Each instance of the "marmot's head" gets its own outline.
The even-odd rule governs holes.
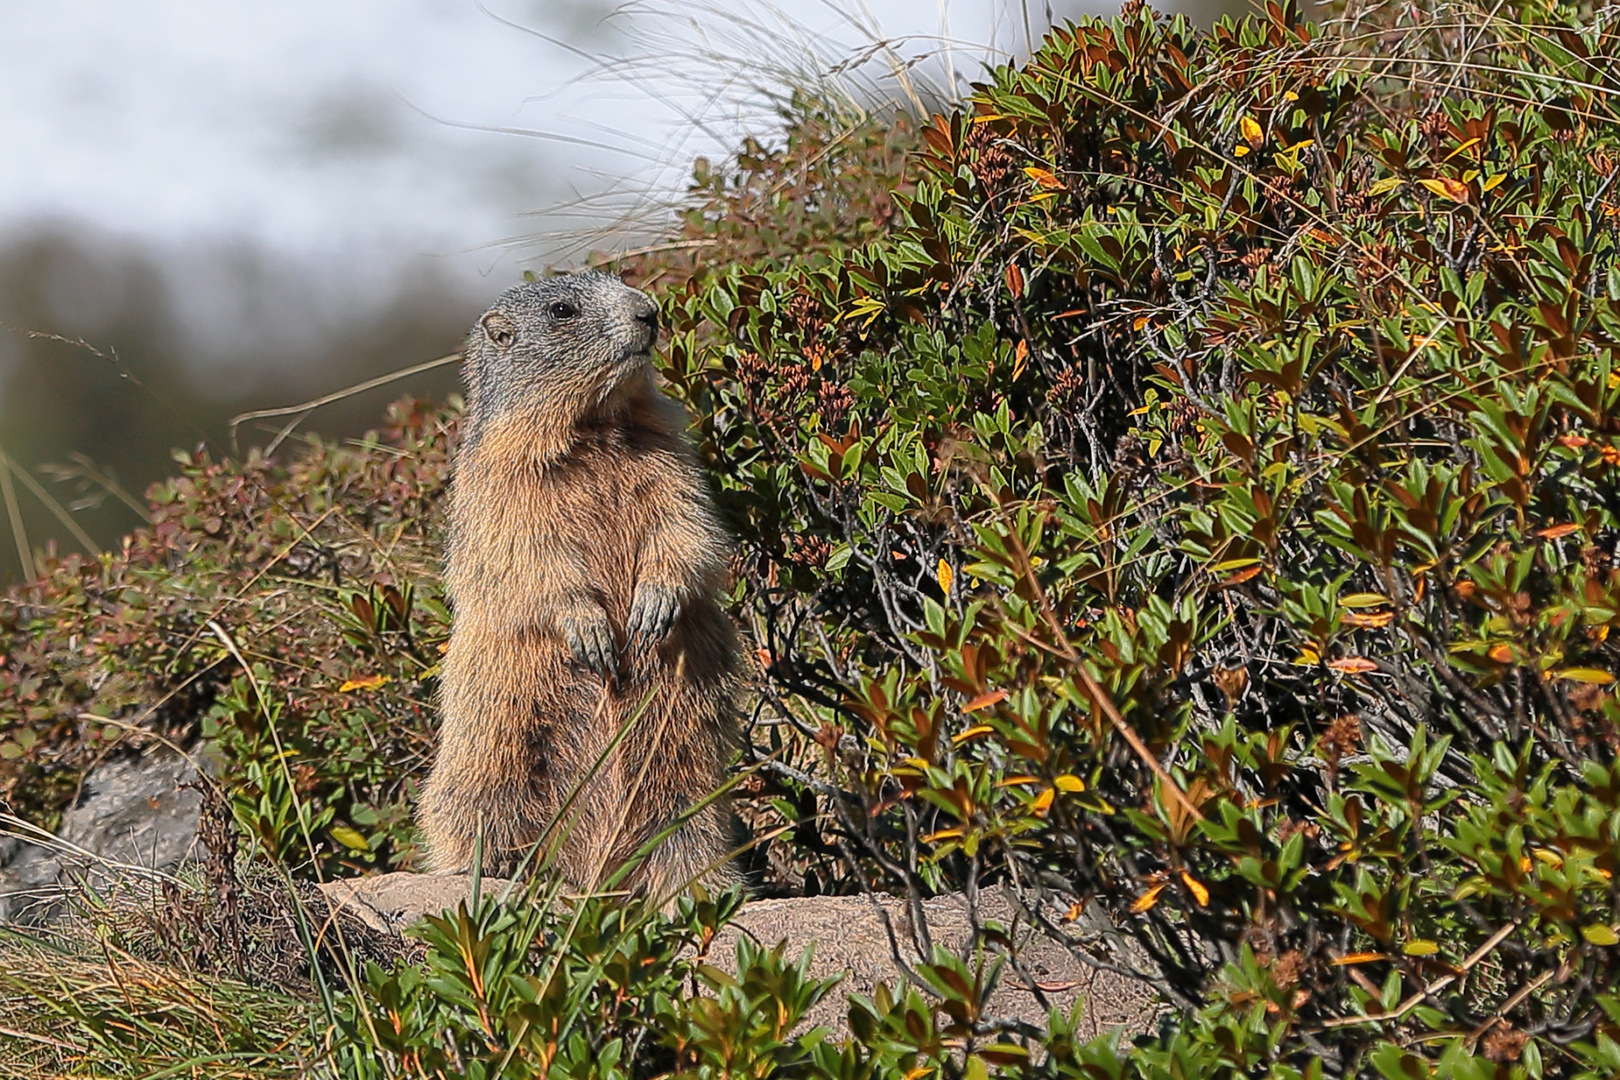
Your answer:
[[[464,371],[469,390],[470,436],[501,416],[527,415],[549,427],[570,426],[602,410],[615,398],[615,392],[646,370],[658,332],[658,308],[649,297],[606,273],[588,271],[524,283],[505,292],[473,327],[467,345]]]

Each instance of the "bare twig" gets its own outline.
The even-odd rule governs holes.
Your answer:
[[[1395,1009],[1380,1013],[1361,1016],[1337,1017],[1325,1021],[1312,1031],[1322,1031],[1361,1024],[1387,1022],[1402,1018],[1425,1000],[1456,982],[1506,939],[1519,926],[1519,922],[1512,922],[1502,927],[1466,958],[1462,962],[1454,972],[1432,982],[1400,1003]]]

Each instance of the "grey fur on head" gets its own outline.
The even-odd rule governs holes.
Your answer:
[[[649,297],[608,274],[595,270],[527,282],[508,290],[482,315],[468,337],[464,374],[469,390],[470,437],[477,438],[478,429],[497,415],[534,407],[555,411],[560,400],[576,400],[586,410],[601,403],[648,364],[658,331],[658,308]]]

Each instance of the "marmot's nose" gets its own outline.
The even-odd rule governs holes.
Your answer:
[[[657,342],[659,334],[659,313],[656,305],[649,305],[645,310],[635,316],[637,322],[646,328],[649,348]]]

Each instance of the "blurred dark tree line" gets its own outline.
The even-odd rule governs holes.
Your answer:
[[[66,552],[86,545],[110,549],[139,521],[135,507],[147,485],[173,473],[175,448],[230,450],[230,418],[250,410],[292,404],[454,351],[479,301],[446,276],[428,271],[393,279],[349,314],[321,309],[320,288],[296,281],[295,271],[260,253],[239,251],[204,258],[201,273],[176,274],[159,254],[129,242],[55,226],[0,246],[0,451],[11,461],[9,493],[0,504],[0,575],[14,581],[23,569],[17,526],[35,551],[53,543]],[[446,366],[325,407],[305,423],[327,436],[354,436],[374,425],[382,403],[406,392],[441,397],[457,385],[455,366]],[[246,426],[237,434],[241,450],[272,439],[281,422]],[[198,320],[239,318],[242,324],[199,333]],[[60,518],[65,510],[84,533],[78,539]],[[186,293],[198,281],[208,287],[206,299]],[[196,309],[224,303],[225,313]]]

